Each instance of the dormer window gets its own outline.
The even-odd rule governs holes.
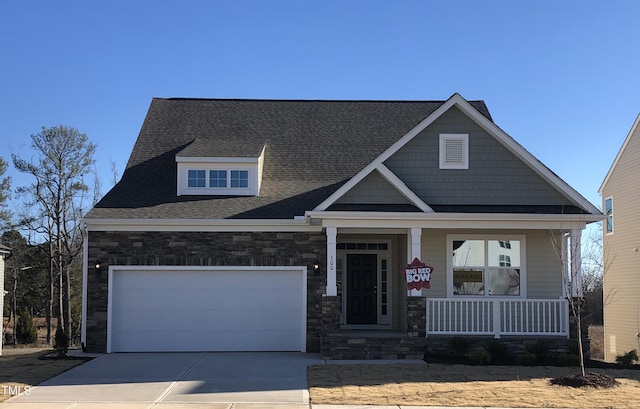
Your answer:
[[[225,169],[212,169],[208,170],[200,169],[187,169],[187,188],[192,189],[203,189],[203,191],[207,189],[248,189],[250,185],[249,181],[250,177],[250,171],[242,169],[235,170]]]
[[[208,157],[176,156],[177,168],[177,195],[207,195],[230,196],[258,196],[260,191],[264,152],[264,147],[257,157]]]
[[[205,176],[206,174],[205,170],[188,170],[188,187],[193,188],[205,188],[206,184]]]
[[[249,181],[248,171],[244,170],[231,170],[230,173],[230,184],[231,188],[247,188]]]

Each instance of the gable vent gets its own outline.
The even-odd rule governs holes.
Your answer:
[[[440,169],[468,169],[468,134],[440,134],[440,161],[439,165]]]

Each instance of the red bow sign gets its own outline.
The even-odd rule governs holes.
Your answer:
[[[428,266],[423,263],[417,258],[415,258],[412,263],[407,266],[403,271],[406,277],[407,285],[407,289],[410,290],[414,289],[419,290],[423,288],[430,289],[430,279],[433,268]]]

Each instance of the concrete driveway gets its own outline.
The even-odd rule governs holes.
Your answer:
[[[114,407],[141,408],[182,408],[186,406],[212,408],[218,408],[265,407],[276,405],[280,408],[309,408],[309,400],[306,370],[307,366],[325,363],[319,355],[300,353],[127,353],[103,355],[87,363],[53,378],[32,389],[30,395],[17,396],[2,404],[2,409],[21,408],[85,408]]]

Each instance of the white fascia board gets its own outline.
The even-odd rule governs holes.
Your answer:
[[[433,209],[431,208],[418,196],[400,179],[390,170],[384,165],[380,164],[375,169],[390,183],[406,198],[410,201],[417,207],[424,212],[432,213]]]
[[[258,163],[260,158],[246,157],[182,157],[176,156],[175,160],[179,163]]]
[[[153,231],[157,232],[164,231],[189,232],[279,232],[306,232],[321,231],[322,225],[311,226],[307,220],[291,219],[267,219],[263,220],[251,219],[246,220],[228,219],[84,219],[81,221],[87,225],[87,231]]]
[[[477,229],[582,229],[589,223],[602,220],[603,215],[578,214],[560,214],[556,215],[538,214],[457,213],[445,213],[387,212],[383,213],[375,212],[335,212],[308,212],[307,217],[311,219],[321,219],[323,227],[378,228],[413,228]]]
[[[260,156],[259,156],[257,161],[258,165],[257,174],[257,195],[259,196],[261,188],[262,182],[263,169],[265,152],[266,150],[266,145],[265,145],[262,150]]]
[[[382,177],[395,187],[398,191],[401,194],[417,207],[424,212],[433,212],[433,210],[418,196],[400,179],[383,164],[378,164],[374,167],[372,163],[365,168],[366,172],[363,177],[359,178],[356,176],[342,186],[328,198],[314,209],[314,211],[323,211],[356,185],[359,182],[374,171],[378,171]]]
[[[639,113],[632,126],[630,131],[625,139],[613,162],[598,191],[601,196],[603,195],[603,190],[621,157],[629,142],[636,131],[640,126],[640,115]]]

